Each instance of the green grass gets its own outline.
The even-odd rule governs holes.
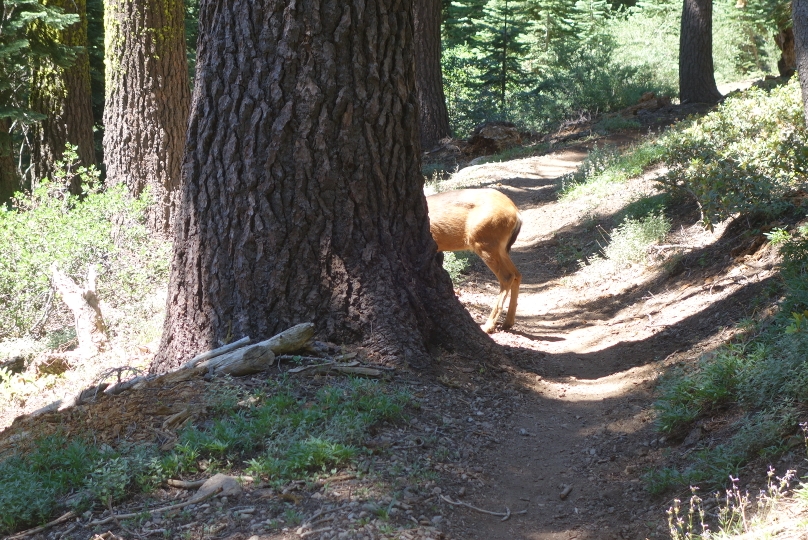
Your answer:
[[[165,456],[165,468],[183,471],[189,461],[187,455],[200,456],[234,462],[245,459],[249,473],[268,479],[282,481],[345,465],[359,452],[359,445],[370,427],[381,422],[399,420],[403,414],[403,408],[408,399],[406,393],[392,389],[382,383],[361,379],[348,379],[344,383],[324,387],[309,401],[295,396],[286,384],[278,384],[271,395],[259,396],[254,404],[233,414],[215,419],[210,425],[202,428],[192,427],[183,432],[180,439],[182,448],[176,454]]]
[[[97,447],[82,439],[68,440],[65,436],[58,435],[40,439],[32,451],[0,461],[0,533],[9,533],[24,527],[48,521],[59,506],[80,510],[89,507],[93,501],[113,502],[121,498],[129,486],[141,480],[146,487],[145,475],[154,451],[152,447],[141,447],[122,452]],[[66,495],[73,494],[68,503],[64,502]]]
[[[239,402],[234,391],[218,391],[211,395],[213,415],[204,425],[187,427],[181,434],[179,443],[171,451],[162,453],[152,446],[138,446],[115,449],[98,447],[84,440],[57,436],[40,440],[33,451],[0,460],[0,535],[48,521],[58,511],[64,511],[66,495],[74,494],[68,507],[83,509],[97,502],[107,506],[135,492],[147,492],[167,478],[200,470],[200,461],[205,460],[207,471],[245,469],[251,474],[275,482],[309,478],[313,474],[348,465],[362,452],[362,443],[373,426],[402,419],[405,405],[410,401],[408,393],[384,382],[348,378],[320,388],[314,395],[307,394],[293,379],[270,383],[265,390]]]
[[[711,488],[724,486],[730,475],[737,475],[740,467],[759,457],[774,457],[785,451],[784,441],[798,429],[799,413],[808,401],[808,328],[799,322],[803,312],[784,310],[759,330],[747,328],[746,341],[724,345],[714,354],[703,358],[692,367],[671,372],[661,382],[656,407],[658,414],[658,429],[674,439],[682,438],[690,431],[698,420],[733,411],[742,412],[723,442],[707,447],[697,447],[688,465],[679,470],[652,471],[646,478],[650,491],[657,492],[690,484]],[[785,307],[801,310],[805,308],[805,268],[808,263],[808,241],[799,232],[784,239],[782,271],[782,302]]]
[[[670,230],[670,221],[661,213],[653,212],[643,217],[635,219],[627,217],[610,233],[610,242],[603,249],[603,255],[619,267],[626,267],[633,263],[646,262],[648,246],[653,244],[664,238]]]
[[[615,184],[625,183],[629,179],[639,176],[646,170],[661,161],[665,155],[665,149],[657,144],[653,139],[623,153],[611,147],[593,149],[576,172],[563,176],[560,182],[559,191],[561,200],[568,200],[580,198],[585,196],[602,197],[613,192]]]

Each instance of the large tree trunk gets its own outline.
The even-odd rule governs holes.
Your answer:
[[[337,0],[235,0],[226,4],[201,0],[196,82],[184,163],[181,205],[175,223],[174,252],[162,345],[150,369],[158,373],[179,365],[195,354],[246,335],[256,339],[269,337],[299,322],[314,321],[320,337],[337,342],[361,342],[382,359],[424,365],[438,344],[465,354],[496,355],[497,350],[456,299],[448,275],[441,269],[429,228],[420,172],[411,0],[370,0],[362,4]]]
[[[451,135],[443,86],[441,60],[441,0],[415,0],[414,13],[416,71],[416,83],[419,106],[420,143],[423,150],[430,150],[444,138]]]
[[[792,0],[793,32],[794,36],[796,63],[803,101],[804,115],[808,123],[808,0]]]
[[[92,104],[88,55],[86,49],[88,43],[87,28],[86,0],[47,0],[47,4],[60,7],[66,12],[79,15],[79,22],[60,31],[41,26],[39,32],[57,33],[56,41],[64,45],[82,48],[71,67],[61,69],[45,58],[38,61],[33,77],[30,101],[31,109],[47,117],[34,127],[31,151],[31,178],[33,187],[45,177],[52,177],[56,161],[61,160],[67,143],[76,146],[81,165],[88,166],[95,164]],[[69,190],[75,194],[81,193],[80,177],[70,178]]]
[[[155,204],[151,207],[148,220],[153,231],[169,233],[180,182],[182,159],[190,101],[190,95],[185,44],[183,0],[108,0],[105,5],[106,89],[104,150],[108,184],[125,183],[132,195],[139,196],[148,185]]]
[[[5,118],[0,118],[0,206],[9,202],[14,192],[20,189],[19,179],[16,170],[11,138],[9,132],[11,121]]]
[[[684,0],[681,24],[679,60],[679,71],[680,99],[681,103],[715,103],[722,98],[715,81],[712,51],[712,0]]]

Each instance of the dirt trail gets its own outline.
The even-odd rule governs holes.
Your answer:
[[[456,185],[496,185],[516,202],[525,217],[522,232],[513,250],[513,260],[524,276],[514,330],[495,334],[493,338],[511,351],[512,413],[495,431],[488,446],[478,451],[470,461],[484,471],[484,480],[465,500],[482,509],[500,511],[528,510],[505,521],[463,508],[455,510],[450,529],[453,538],[504,539],[669,538],[665,516],[667,502],[650,498],[641,482],[642,473],[661,460],[664,453],[685,451],[660,438],[653,427],[653,384],[663,365],[700,356],[728,337],[734,321],[750,314],[749,302],[771,278],[771,265],[746,266],[731,259],[724,243],[733,239],[722,229],[710,234],[693,225],[698,217],[685,207],[678,209],[671,244],[686,245],[676,259],[669,259],[669,269],[639,266],[608,275],[587,274],[563,259],[564,252],[599,241],[599,225],[607,224],[613,213],[641,193],[651,193],[654,187],[648,178],[633,181],[598,200],[587,198],[559,203],[554,192],[558,176],[574,170],[585,154],[585,147],[551,155],[464,169],[452,179]],[[483,320],[495,288],[480,262],[470,280],[458,294],[479,320]],[[496,411],[498,406],[484,407],[495,394],[492,389],[478,389],[477,410]],[[572,489],[563,500],[560,495],[567,485]]]

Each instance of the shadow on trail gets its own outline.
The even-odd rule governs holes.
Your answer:
[[[584,353],[570,352],[551,355],[546,353],[543,367],[536,369],[534,365],[529,370],[545,377],[575,377],[579,379],[597,379],[665,358],[677,351],[689,349],[708,338],[718,334],[744,317],[748,316],[751,301],[773,285],[774,277],[770,276],[759,281],[745,285],[730,295],[675,323],[665,326],[658,332],[647,338],[635,341],[623,341],[600,350]],[[552,339],[545,339],[541,326],[528,324],[530,331],[520,330],[521,335],[535,335],[540,341],[558,341],[564,338],[558,336],[558,327],[547,327],[546,335],[552,335]],[[520,357],[537,354],[534,350],[521,349],[525,354],[520,354],[520,349],[511,347],[511,353],[521,367]],[[587,313],[586,308],[580,308],[579,313]]]

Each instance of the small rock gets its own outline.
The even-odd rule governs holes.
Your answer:
[[[441,523],[444,519],[442,515],[435,515],[431,520],[432,523],[437,525],[437,524]]]

